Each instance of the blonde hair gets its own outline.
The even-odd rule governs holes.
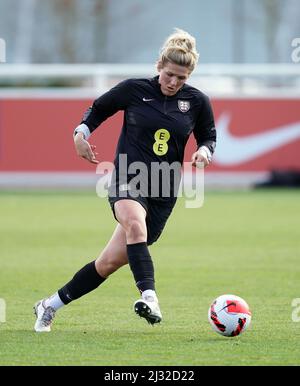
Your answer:
[[[175,28],[175,32],[168,37],[165,42],[160,51],[159,63],[160,61],[163,67],[167,62],[171,62],[178,65],[184,66],[189,68],[190,72],[193,71],[198,61],[199,55],[196,49],[196,39],[187,32],[181,29]]]

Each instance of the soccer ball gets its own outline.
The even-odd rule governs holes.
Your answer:
[[[214,300],[209,308],[208,313],[208,318],[213,330],[224,336],[229,337],[233,337],[239,335],[247,329],[250,324],[251,320],[251,312],[247,303],[241,298],[234,295],[227,294],[220,296]]]

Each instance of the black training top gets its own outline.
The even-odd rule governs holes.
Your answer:
[[[148,166],[153,162],[166,162],[170,164],[176,161],[182,163],[184,155],[185,146],[192,131],[196,139],[198,147],[206,145],[213,154],[216,142],[216,133],[213,114],[209,98],[199,90],[186,84],[173,96],[166,96],[162,94],[157,77],[150,79],[129,79],[120,83],[94,101],[93,105],[86,112],[81,123],[86,124],[92,133],[101,123],[118,111],[124,110],[124,121],[116,152],[115,164],[117,168],[119,154],[127,154],[129,164],[136,161],[144,162]]]

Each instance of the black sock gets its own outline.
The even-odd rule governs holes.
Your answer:
[[[135,244],[127,244],[127,251],[129,264],[135,280],[136,281],[136,285],[140,292],[150,289],[155,291],[154,276],[154,268],[152,260],[146,242],[143,242]]]
[[[58,294],[63,303],[66,304],[70,303],[70,302],[79,298],[97,288],[101,283],[106,280],[100,276],[96,270],[95,261],[91,261],[93,262],[89,263],[76,273],[72,279],[64,286],[58,291]]]

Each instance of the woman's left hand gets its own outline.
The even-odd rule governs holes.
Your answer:
[[[192,166],[201,167],[203,167],[201,164],[204,164],[204,167],[205,167],[209,165],[210,162],[209,157],[206,151],[205,150],[200,148],[197,152],[193,153],[191,160],[192,164]]]

